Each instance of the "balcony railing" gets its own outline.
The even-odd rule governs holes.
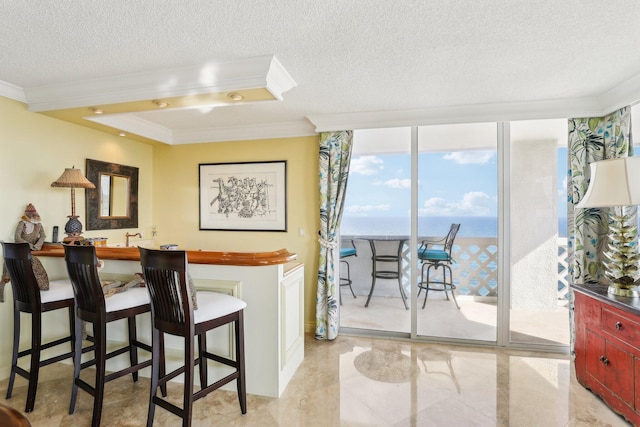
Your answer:
[[[472,297],[497,297],[498,285],[497,270],[498,266],[497,259],[498,250],[496,238],[484,237],[458,237],[452,251],[455,262],[452,266],[457,295],[462,295]],[[371,250],[366,236],[353,237],[358,254],[357,257],[348,258],[355,293],[361,295],[367,295],[371,286]],[[569,291],[567,255],[567,238],[558,238],[557,263],[558,267],[557,284],[557,300],[567,300]],[[404,243],[402,250],[403,257],[402,274],[402,282],[406,292],[410,293],[410,270],[411,256],[408,244]],[[379,296],[398,296],[397,282],[393,284],[386,284],[381,281],[376,286],[375,294]],[[391,240],[381,243],[389,253],[397,250],[398,241]]]

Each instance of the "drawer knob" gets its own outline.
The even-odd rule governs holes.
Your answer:
[[[615,328],[617,330],[621,330],[622,328],[622,324],[619,320],[617,323],[616,321]]]
[[[609,361],[603,354],[599,359],[602,364],[606,366],[607,365],[609,364]]]

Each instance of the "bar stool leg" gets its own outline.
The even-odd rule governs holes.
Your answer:
[[[75,336],[79,338],[75,340],[74,349],[74,355],[73,357],[74,371],[71,396],[69,410],[69,414],[73,414],[75,410],[75,406],[77,398],[79,374],[81,369],[82,341],[79,337],[82,337],[82,326],[83,322],[74,316],[74,322]],[[94,349],[95,352],[95,346]]]
[[[200,378],[200,388],[206,388],[208,381],[208,371],[207,360],[204,356],[207,347],[206,344],[206,333],[201,333],[203,334],[198,335],[198,363]]]
[[[184,360],[185,364],[184,381],[183,412],[182,414],[183,418],[183,427],[190,426],[192,416],[193,404],[194,373],[194,337],[185,337],[185,356]]]
[[[106,343],[106,324],[102,323],[99,325],[93,322],[93,326],[95,341],[95,350],[96,372],[94,392],[94,400],[92,420],[92,427],[99,427],[101,418],[104,394],[104,390],[106,367],[106,356],[107,352]]]
[[[13,346],[12,355],[11,368],[7,392],[6,395],[6,399],[10,399],[11,397],[15,378],[18,355],[20,335],[20,312],[14,304],[14,323]]]
[[[157,392],[160,370],[160,356],[161,350],[160,346],[163,345],[160,338],[162,334],[159,330],[152,326],[152,350],[151,383],[149,401],[147,421],[147,427],[152,427],[155,410],[155,402],[154,400]]]
[[[26,413],[33,411],[37,389],[39,374],[41,347],[42,325],[41,312],[36,313],[32,313],[32,335],[30,355],[31,357],[30,366],[30,370],[28,378],[28,389],[25,410]]]
[[[427,268],[427,276],[426,287],[424,287],[425,291],[425,297],[424,299],[422,308],[424,309],[426,305],[429,290],[430,280],[430,270],[433,266],[433,264],[429,264]]]
[[[448,265],[443,265],[443,276],[446,282],[446,271],[450,272],[449,273],[449,282],[446,283],[451,287],[450,288],[451,294],[454,302],[457,308],[460,309],[460,307],[458,304],[456,299],[454,289],[455,291],[455,287],[453,284],[452,268]],[[444,284],[445,288],[448,285]]]
[[[136,321],[135,316],[127,319],[128,323],[129,345],[129,350],[130,366],[134,366],[138,364],[138,354],[136,342],[137,340],[137,336]],[[137,370],[132,373],[133,381],[136,382],[138,381],[138,372]]]
[[[344,263],[346,266],[347,276],[346,278],[340,277],[339,280],[339,295],[340,305],[342,305],[341,287],[345,286],[349,286],[351,292],[354,298],[357,298],[352,288],[352,281],[350,277],[350,267],[349,262],[343,259],[344,260],[340,260],[340,263]]]
[[[237,383],[238,396],[242,414],[247,414],[246,384],[245,366],[244,335],[244,325],[243,312],[240,312],[238,318],[235,322],[235,328],[236,358],[239,372]]]

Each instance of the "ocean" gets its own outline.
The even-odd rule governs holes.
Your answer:
[[[419,217],[418,234],[432,236],[446,236],[452,223],[460,223],[461,226],[457,236],[464,237],[497,237],[497,217],[466,216],[462,217],[428,217]],[[343,217],[340,233],[344,235],[408,235],[410,231],[410,219],[406,217],[352,217]],[[567,218],[558,218],[558,229],[559,237],[567,237]]]

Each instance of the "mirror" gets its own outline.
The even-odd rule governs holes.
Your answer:
[[[86,164],[86,177],[97,187],[93,189],[85,189],[86,202],[87,230],[98,230],[128,228],[138,228],[138,168],[95,160],[87,159]]]
[[[129,217],[129,189],[130,181],[129,177],[108,174],[100,173],[100,188],[99,211],[99,217],[103,219],[109,217]]]

